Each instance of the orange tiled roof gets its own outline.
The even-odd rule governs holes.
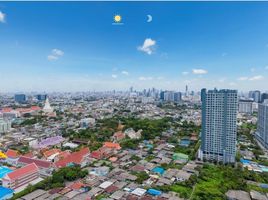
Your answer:
[[[121,150],[121,147],[118,143],[106,142],[104,143],[104,147],[110,148],[114,148],[119,150],[120,148]]]
[[[79,182],[76,182],[73,184],[68,187],[74,190],[78,190],[85,186],[84,184],[78,181]]]

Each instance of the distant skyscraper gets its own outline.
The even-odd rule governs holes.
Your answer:
[[[257,90],[253,91],[250,91],[249,94],[249,98],[252,98],[255,102],[260,103],[261,101],[261,92]]]
[[[38,100],[41,101],[45,101],[47,99],[47,95],[45,94],[38,94],[37,97]]]
[[[26,95],[24,94],[15,94],[14,98],[16,102],[21,103],[25,102],[26,100]]]
[[[130,90],[131,94],[133,91],[133,87],[131,85]]]
[[[236,122],[238,102],[237,94],[237,90],[215,90],[217,89],[207,91],[204,89],[201,90],[202,96],[202,139],[201,148],[199,152],[199,158],[208,160],[221,161],[225,163],[231,163],[235,162],[236,146],[236,141],[237,129]]]
[[[161,91],[160,94],[160,100],[164,100],[165,91]]]
[[[166,101],[170,101],[168,102],[174,101],[174,92],[172,91],[166,91],[164,94],[164,100]]]
[[[264,100],[268,99],[268,93],[262,93],[261,97],[261,101],[263,104]]]
[[[188,96],[188,85],[186,85],[185,90],[185,96]]]
[[[181,92],[175,92],[174,95],[174,101],[176,102],[180,102],[182,100],[182,96]]]
[[[265,100],[264,103],[260,104],[259,103],[258,110],[258,121],[257,128],[256,137],[262,144],[267,150],[268,148],[268,100]]]

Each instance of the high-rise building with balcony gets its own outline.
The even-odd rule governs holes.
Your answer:
[[[199,158],[203,160],[208,160],[226,163],[231,163],[235,162],[237,128],[236,123],[238,104],[238,96],[236,90],[227,90],[229,89],[219,90],[216,89],[212,90],[208,90],[202,89],[202,128],[201,147],[199,151]]]

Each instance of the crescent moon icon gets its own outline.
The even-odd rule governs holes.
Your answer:
[[[153,19],[154,18],[150,15],[147,15],[148,19],[147,20],[148,23],[152,21]]]

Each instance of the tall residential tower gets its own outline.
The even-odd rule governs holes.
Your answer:
[[[264,103],[258,105],[258,121],[257,128],[256,137],[267,150],[268,148],[268,100],[265,100]]]
[[[202,129],[201,148],[199,151],[199,158],[202,159],[214,161],[227,163],[231,163],[235,162],[236,146],[236,142],[237,128],[236,123],[238,104],[237,90],[216,90],[218,89],[210,90],[202,89],[201,93],[202,105]]]

